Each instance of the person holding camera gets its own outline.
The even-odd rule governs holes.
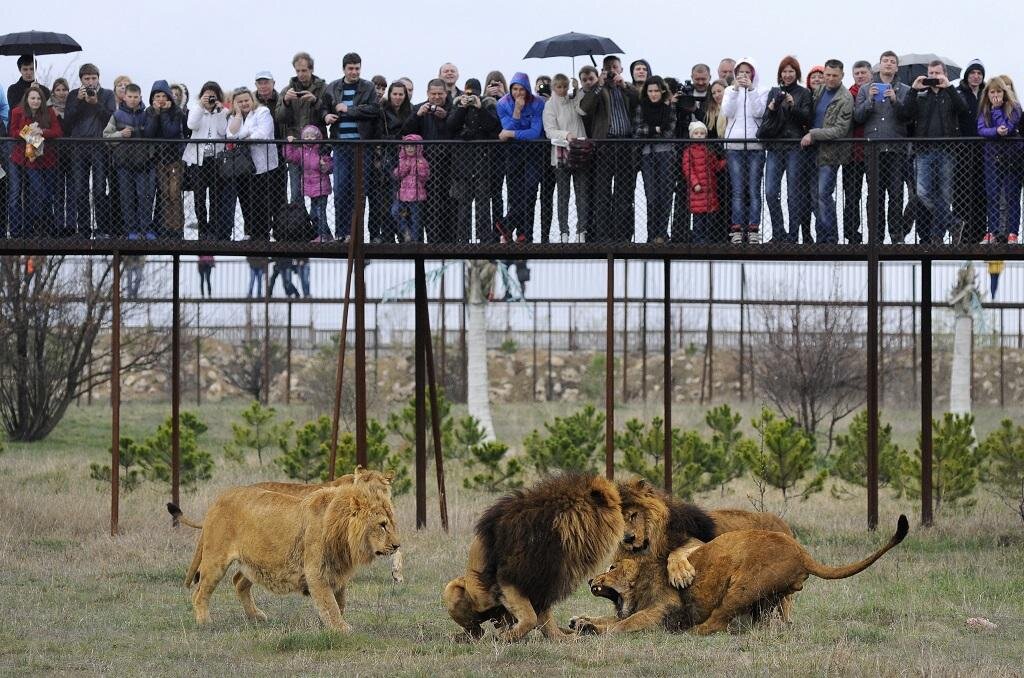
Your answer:
[[[583,243],[587,229],[587,181],[583,176],[584,168],[575,169],[569,165],[570,145],[574,140],[587,138],[583,118],[579,108],[579,98],[568,98],[570,80],[565,74],[556,74],[553,80],[551,97],[546,102],[543,116],[545,133],[552,142],[550,163],[553,169],[558,193],[557,211],[561,243],[569,243],[569,204],[570,182],[575,189],[575,200],[577,221],[576,228],[579,240]]]
[[[76,228],[79,234],[88,237],[92,231],[92,214],[90,206],[90,194],[98,212],[109,209],[106,202],[106,151],[100,144],[84,144],[73,148],[72,163],[72,179],[74,187],[74,198],[68,204],[68,219],[72,228]],[[68,99],[65,116],[66,136],[74,138],[100,138],[115,108],[114,92],[99,85],[100,71],[94,64],[86,63],[79,68],[80,88]],[[105,214],[96,214],[96,224],[107,223],[115,215]],[[100,237],[107,235],[101,228],[97,228],[96,235]]]
[[[960,118],[967,113],[967,105],[948,80],[944,63],[940,60],[934,60],[928,64],[927,76],[918,76],[911,86],[914,92],[908,99],[908,115],[914,121],[915,137],[920,138],[960,137]],[[960,234],[956,227],[956,219],[951,211],[954,159],[951,151],[941,145],[924,143],[916,146],[917,196],[931,218],[931,227],[927,233],[918,233],[919,240],[932,244],[942,244],[946,231],[950,232],[953,244],[959,244]]]
[[[301,136],[303,128],[312,123],[325,131],[323,121],[318,114],[320,100],[326,88],[326,82],[314,74],[314,60],[307,52],[298,52],[293,58],[292,63],[295,73],[281,93],[275,112],[275,119],[285,138]],[[303,203],[303,188],[301,167],[289,162],[287,169],[290,191],[290,202]]]
[[[672,202],[672,194],[675,177],[673,166],[676,159],[675,148],[671,143],[646,143],[640,148],[641,168],[643,177],[647,208],[647,230],[648,242],[663,243],[667,240],[668,223]],[[652,76],[646,79],[633,122],[633,138],[648,140],[674,139],[676,119],[669,90],[664,80],[659,76]]]
[[[491,148],[490,191],[490,223],[494,225],[501,220],[505,212],[505,175],[506,157],[509,149],[506,145],[500,144]],[[483,82],[483,96],[492,97],[497,103],[508,91],[508,83],[502,72],[497,70],[491,70]],[[478,235],[480,239],[497,240],[497,234],[492,230],[490,234]],[[497,132],[493,138],[497,140]]]
[[[757,138],[785,140],[768,144],[765,175],[765,197],[772,229],[771,243],[798,243],[801,226],[806,233],[805,240],[809,240],[811,190],[810,186],[812,154],[800,147],[798,141],[809,131],[812,118],[812,93],[801,85],[801,66],[794,56],[786,56],[781,60],[777,72],[777,86],[770,90],[767,97],[767,105]],[[782,207],[782,176],[786,175],[789,226],[787,230]]]
[[[491,175],[492,151],[491,144],[469,143],[453,147],[452,178],[452,194],[457,202],[457,242],[472,242],[473,211],[475,206],[476,241],[489,237],[492,227],[490,216],[489,196]],[[494,139],[501,128],[496,109],[496,100],[492,97],[482,96],[481,82],[473,77],[466,81],[464,93],[454,99],[454,109],[446,121],[450,138],[468,142],[477,142]]]
[[[541,227],[540,240],[544,244],[550,242],[550,232],[553,219],[555,181],[554,166],[542,159],[539,189],[539,198]],[[552,80],[550,76],[540,75],[535,80],[534,92],[545,105],[552,95]],[[531,211],[527,231],[533,233],[534,215]],[[546,134],[542,133],[542,138],[546,138]]]
[[[451,196],[451,147],[447,144],[431,144],[424,147],[424,156],[430,166],[431,170],[427,185],[427,198],[423,207],[421,238],[425,236],[431,242],[456,242],[456,229],[454,222],[458,208]],[[402,130],[403,136],[414,134],[427,141],[449,140],[450,136],[447,124],[451,111],[448,101],[448,94],[445,82],[438,77],[428,82],[426,101],[413,107],[414,114],[407,119]]]
[[[199,239],[230,240],[232,226],[229,211],[233,211],[234,193],[218,175],[214,159],[216,154],[224,150],[224,144],[217,142],[226,138],[228,115],[221,103],[224,97],[222,89],[216,81],[208,81],[201,87],[197,106],[191,108],[187,117],[186,124],[191,133],[192,143],[187,144],[182,156],[193,192]]]
[[[736,63],[734,81],[725,91],[721,110],[726,118],[725,139],[737,141],[725,144],[727,165],[730,177],[732,193],[730,239],[733,244],[741,244],[745,240],[752,244],[760,243],[761,197],[761,184],[765,160],[765,153],[762,146],[754,141],[766,107],[766,93],[758,89],[758,74],[753,59],[743,58]]]

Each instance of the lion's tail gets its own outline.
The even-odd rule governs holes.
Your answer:
[[[172,502],[167,502],[167,509],[172,517],[172,525],[176,527],[181,524],[197,529],[203,529],[202,523],[197,523],[187,518],[176,504]]]
[[[840,579],[852,576],[862,571],[871,565],[889,550],[899,544],[907,536],[909,529],[908,518],[904,515],[900,515],[896,532],[887,544],[873,554],[858,562],[843,567],[829,567],[817,562],[805,551],[803,559],[805,568],[812,574],[823,579]]]

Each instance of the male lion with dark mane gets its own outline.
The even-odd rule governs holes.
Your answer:
[[[248,618],[265,621],[266,616],[253,602],[251,586],[255,582],[275,593],[309,593],[325,625],[344,633],[352,628],[343,618],[346,585],[358,566],[369,564],[377,556],[393,554],[400,546],[391,501],[362,483],[321,489],[301,497],[250,487],[236,488],[220,494],[207,513],[193,560],[185,579],[186,588],[198,584],[192,596],[196,620],[201,624],[209,622],[209,598],[231,564],[237,563],[240,571],[233,577],[236,591]]]
[[[493,621],[503,628],[501,638],[515,642],[538,626],[546,638],[559,639],[568,635],[554,621],[550,609],[573,592],[575,587],[608,561],[623,534],[623,522],[618,491],[613,483],[597,475],[568,473],[544,479],[531,488],[516,491],[501,498],[483,514],[477,523],[465,574],[449,582],[443,592],[443,599],[451,617],[475,639],[483,635],[482,622]]]
[[[689,556],[698,572],[688,589],[680,591],[670,586],[663,563],[651,555],[617,560],[607,572],[590,580],[592,595],[611,599],[617,614],[601,618],[573,617],[569,627],[582,634],[624,633],[661,626],[672,631],[691,629],[695,634],[705,635],[726,630],[733,618],[748,613],[755,622],[777,605],[782,598],[800,590],[810,574],[826,579],[843,579],[863,571],[905,538],[909,529],[907,517],[901,515],[894,535],[887,544],[865,559],[843,567],[829,567],[818,562],[790,536],[775,531],[741,530],[726,533],[689,551]]]

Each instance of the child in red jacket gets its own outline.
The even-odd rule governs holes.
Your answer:
[[[693,242],[700,244],[711,243],[712,220],[711,215],[720,209],[717,193],[717,174],[725,169],[726,161],[715,153],[711,146],[701,143],[688,145],[682,155],[682,171],[689,190],[689,207],[693,217]],[[698,141],[707,139],[707,128],[702,122],[696,121],[689,124],[689,138]]]

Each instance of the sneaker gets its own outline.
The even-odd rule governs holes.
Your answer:
[[[519,232],[516,237],[516,242],[520,243],[524,243],[526,242],[526,238],[525,233],[521,232]]]
[[[152,231],[148,231],[145,235],[146,240],[156,240],[157,238],[156,234]]]
[[[1016,234],[1012,234],[1012,233],[1007,236],[1007,244],[1018,244],[1018,235]]]
[[[566,232],[562,232],[560,235],[560,243],[563,244],[568,244],[569,242],[569,234]]]
[[[986,245],[994,243],[994,237],[992,233],[986,233],[982,240],[980,244]],[[1016,237],[1011,234],[1010,238],[1011,237]]]
[[[578,233],[577,238],[578,243],[586,243],[586,235],[587,235],[585,231],[582,231]]]
[[[758,224],[754,224],[747,227],[747,240],[749,244],[761,244],[761,236]]]
[[[739,225],[731,225],[730,228],[730,242],[733,244],[743,244],[743,227]]]

